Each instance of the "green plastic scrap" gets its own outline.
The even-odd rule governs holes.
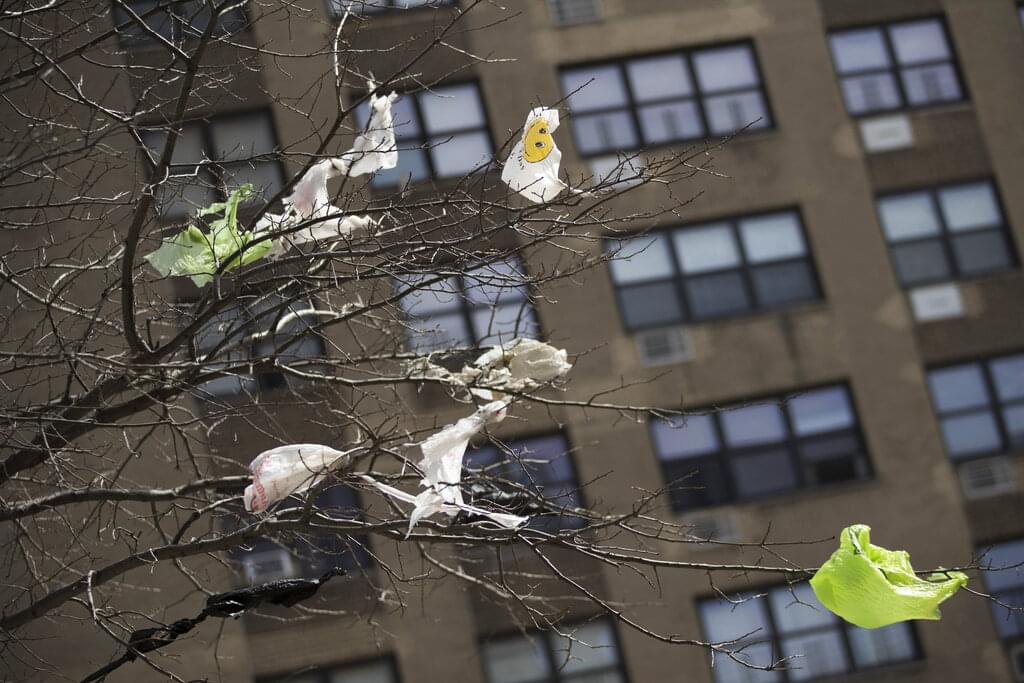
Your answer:
[[[212,281],[213,275],[228,258],[232,257],[222,269],[226,271],[251,263],[265,256],[274,247],[270,239],[259,239],[250,231],[239,231],[237,213],[239,204],[253,195],[252,185],[247,184],[230,193],[226,202],[219,202],[199,211],[197,217],[220,214],[222,216],[209,222],[209,233],[205,233],[193,224],[144,257],[162,276],[189,276],[197,286],[201,287]]]
[[[912,619],[938,620],[941,616],[938,605],[967,583],[968,577],[960,571],[937,572],[924,579],[915,575],[907,551],[894,551],[870,544],[870,527],[857,523],[842,530],[839,548],[817,572],[810,582],[817,597],[826,608],[850,623],[863,628],[877,628]]]

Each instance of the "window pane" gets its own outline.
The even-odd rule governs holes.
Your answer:
[[[713,671],[716,683],[774,683],[784,680],[781,672],[752,669],[722,655],[717,655],[714,660]],[[735,653],[737,658],[754,666],[769,666],[775,662],[770,643],[759,643],[745,648],[740,652]]]
[[[798,486],[797,474],[794,470],[789,451],[782,447],[752,454],[732,457],[730,462],[737,495],[741,498],[749,498],[792,489]]]
[[[398,284],[400,289],[415,287],[418,288],[402,296],[400,303],[402,309],[408,313],[418,315],[424,315],[436,312],[446,312],[459,308],[459,287],[455,277],[444,278],[439,280],[433,275],[410,275],[404,277]],[[419,285],[426,282],[430,284]]]
[[[932,398],[938,412],[942,413],[967,408],[988,406],[989,398],[981,368],[978,364],[973,363],[928,371],[928,380]]]
[[[616,66],[591,67],[569,70],[562,73],[563,92],[568,95],[570,108],[576,113],[607,108],[622,107],[627,105],[627,97],[620,69]]]
[[[556,667],[565,675],[597,669],[616,666],[618,662],[615,638],[611,625],[605,621],[595,621],[580,627],[570,634],[576,641],[552,633],[552,648]],[[573,680],[592,680],[589,678],[574,678]]]
[[[527,298],[528,292],[525,283],[526,277],[516,262],[504,261],[499,261],[480,268],[475,268],[463,276],[463,286],[470,301],[480,304],[509,303]]]
[[[408,147],[407,143],[399,143],[398,165],[394,168],[375,173],[370,183],[375,187],[392,187],[409,183],[413,183],[428,179],[430,174],[426,158],[426,151],[420,147],[418,142],[415,147]],[[355,181],[350,179],[350,183]]]
[[[793,428],[797,435],[804,436],[848,428],[854,425],[854,419],[846,390],[840,386],[806,392],[789,400],[788,408],[793,424]]]
[[[820,604],[809,583],[802,582],[794,585],[772,589],[769,595],[769,599],[776,626],[780,633],[787,633],[804,629],[826,627],[838,623],[837,618]]]
[[[124,43],[141,42],[154,40],[152,36],[141,26],[140,22],[167,40],[173,40],[173,23],[170,14],[166,7],[145,16],[160,4],[157,0],[136,0],[127,3],[135,14],[141,20],[136,20],[120,6],[114,4],[115,20],[117,26],[129,21],[133,22],[118,33],[120,40]]]
[[[537,634],[528,638],[524,637],[511,638],[485,643],[483,647],[485,665],[490,683],[522,683],[546,679],[550,669],[545,651],[543,636]]]
[[[884,664],[910,660],[915,657],[916,651],[912,632],[909,624],[899,623],[876,629],[848,628],[847,632],[850,642],[854,660],[858,668],[867,668]]]
[[[411,137],[416,137],[421,133],[414,106],[415,95],[406,95],[398,98],[392,105],[392,114],[396,138],[400,139]],[[367,107],[359,106],[355,112],[359,129],[364,130],[368,123],[370,114]]]
[[[956,72],[951,64],[941,64],[939,65],[927,66],[904,69],[901,74],[908,102],[913,105],[923,105],[938,102],[956,101],[962,98],[962,94]]]
[[[688,274],[704,272],[739,266],[740,256],[732,231],[727,224],[717,224],[706,227],[676,231],[673,235],[677,256],[683,272]]]
[[[792,304],[819,299],[818,292],[809,263],[801,261],[799,262],[759,266],[753,269],[751,274],[758,301],[761,306],[770,307]]]
[[[994,417],[989,411],[943,418],[942,423],[942,432],[947,451],[951,457],[964,457],[980,453],[995,452],[1001,450],[1002,446],[1001,440]]]
[[[985,553],[980,565],[994,569],[980,573],[988,590],[993,592],[1024,587],[1024,542],[1024,538],[1003,543],[995,544],[990,547],[982,547],[977,550]]]
[[[917,243],[897,244],[891,248],[891,252],[897,274],[901,283],[906,286],[951,279],[952,274],[946,253],[941,242],[936,239]]]
[[[750,46],[736,46],[703,50],[694,54],[693,61],[701,90],[705,93],[711,93],[759,85],[759,81]]]
[[[877,204],[883,230],[887,239],[893,242],[924,237],[939,234],[940,226],[931,197],[925,191],[879,198]]]
[[[270,198],[279,190],[282,184],[281,172],[277,162],[273,161],[262,162],[229,164],[224,167],[225,173],[224,181],[228,192],[245,184],[251,184],[257,197]]]
[[[485,127],[485,118],[476,85],[470,84],[436,88],[432,91],[416,94],[427,134],[437,134],[472,128]]]
[[[901,98],[893,74],[887,72],[853,77],[845,77],[841,79],[841,87],[845,104],[850,113],[856,115],[870,112],[894,109],[901,106]]]
[[[989,367],[991,371],[998,397],[1003,401],[1024,398],[1024,354],[1020,354],[996,359],[989,362]]]
[[[637,135],[632,117],[625,111],[613,112],[574,117],[573,128],[578,151],[582,154],[591,154],[611,150],[617,150],[634,148],[638,146]]]
[[[203,137],[201,125],[193,124],[186,124],[182,129],[176,140],[171,162],[174,165],[193,165],[202,162],[204,158]],[[154,157],[154,161],[158,161],[163,152],[167,132],[160,130],[142,132],[143,143]]]
[[[619,293],[623,318],[627,328],[635,329],[679,322],[684,318],[675,285],[669,282],[663,283],[631,286],[622,288]]]
[[[688,96],[693,94],[692,86],[684,60],[680,54],[632,60],[625,65],[629,76],[632,93],[636,101],[641,102]]]
[[[950,58],[950,54],[941,22],[935,18],[926,20],[894,25],[889,28],[890,34],[898,63],[903,65]]]
[[[498,306],[494,308],[486,307],[473,310],[471,316],[473,323],[474,335],[482,345],[492,345],[500,343],[506,343],[517,337],[537,338],[538,330],[532,308],[525,301]]]
[[[474,132],[454,135],[449,138],[434,138],[429,141],[429,152],[433,162],[435,175],[439,177],[460,176],[475,170],[488,163],[491,157],[490,141],[486,132]]]
[[[614,282],[621,284],[671,277],[674,271],[666,235],[655,235],[635,238],[618,242],[614,247],[618,252],[609,263]]]
[[[459,314],[436,314],[429,317],[416,317],[409,321],[410,348],[420,351],[427,351],[458,346],[471,345],[473,341],[466,327],[465,319]]]
[[[160,184],[156,190],[156,195],[160,213],[165,216],[172,217],[184,216],[193,213],[198,209],[207,207],[215,201],[217,196],[213,181],[207,173],[201,172],[195,177],[187,177],[183,176],[173,177]]]
[[[806,251],[797,216],[792,211],[744,219],[739,222],[740,233],[747,261],[751,263],[758,263],[802,256]]]
[[[678,510],[697,509],[722,504],[732,499],[726,480],[726,473],[722,463],[714,458],[662,460],[666,482],[671,484],[670,493],[673,509]]]
[[[781,441],[786,438],[786,430],[781,411],[778,405],[753,405],[744,407],[729,409],[720,414],[720,418],[726,441],[730,446],[735,448]]]
[[[268,154],[274,150],[274,138],[273,125],[269,115],[257,114],[214,119],[209,127],[213,143],[214,155],[218,160],[227,161],[244,160],[256,155]]]
[[[742,313],[750,310],[751,306],[742,277],[738,272],[727,272],[716,274],[690,277],[684,282],[692,319],[704,319]]]
[[[831,630],[825,630],[810,634],[781,639],[782,656],[802,655],[789,663],[789,680],[794,681],[803,681],[845,672],[850,668],[842,638],[837,627]]]
[[[980,182],[944,188],[938,191],[938,198],[946,224],[951,231],[956,232],[988,227],[998,226],[1003,222],[992,184],[988,182]]]
[[[884,69],[890,65],[881,29],[874,28],[833,33],[829,37],[830,46],[837,71],[841,74],[872,69]]]
[[[730,595],[729,599],[739,604],[723,600],[705,600],[700,603],[700,613],[707,639],[713,643],[732,641],[749,634],[745,641],[753,641],[770,638],[772,634],[766,610],[765,600],[761,598],[753,598],[751,593],[737,596]],[[725,658],[716,657],[716,662]]]
[[[657,144],[672,141],[698,138],[704,136],[704,128],[697,105],[692,101],[672,102],[674,103],[641,106],[638,111],[642,131],[645,141],[652,144]]]
[[[658,457],[662,459],[676,459],[708,454],[719,450],[719,444],[712,416],[707,415],[694,415],[682,417],[674,417],[667,421],[659,420],[652,422],[653,436]]]
[[[350,666],[331,672],[329,679],[330,683],[392,683],[394,679],[389,665],[382,662],[376,662],[354,666]]]
[[[1024,446],[1024,404],[1017,404],[1003,409],[1002,414],[1008,437],[1010,443],[1010,447],[1017,448]]]
[[[988,231],[957,235],[952,238],[952,245],[958,268],[961,274],[966,276],[993,272],[1008,269],[1012,264],[1007,244],[1003,234],[999,231]]]
[[[710,132],[716,134],[728,134],[744,128],[755,129],[768,127],[771,123],[761,94],[757,90],[742,93],[709,97],[705,99],[705,110],[707,115]]]

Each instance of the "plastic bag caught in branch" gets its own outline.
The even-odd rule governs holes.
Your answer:
[[[569,189],[568,185],[559,178],[561,155],[552,135],[559,125],[559,114],[557,110],[543,107],[531,109],[526,119],[521,137],[506,160],[501,178],[509,187],[534,203],[543,203],[553,199],[564,190]],[[578,190],[569,190],[575,194],[593,196],[589,193]]]
[[[230,193],[227,201],[213,204],[197,213],[197,217],[221,214],[210,222],[209,233],[205,233],[193,224],[144,257],[161,276],[189,276],[197,286],[201,287],[212,281],[213,275],[229,257],[233,256],[222,271],[227,271],[258,260],[270,252],[273,246],[271,241],[249,231],[240,231],[238,227],[238,208],[242,201],[252,197],[252,185],[246,184]]]
[[[845,528],[841,533],[840,546],[820,568],[810,582],[817,597],[826,608],[847,621],[862,628],[877,628],[912,619],[938,620],[941,616],[938,605],[968,583],[968,577],[961,572],[939,572],[923,580],[915,574],[907,551],[894,551],[870,544],[869,526],[858,524]]]
[[[254,482],[244,490],[243,499],[246,511],[263,512],[271,505],[293,494],[304,491],[320,481],[326,473],[348,463],[351,451],[339,451],[320,444],[292,444],[279,447],[263,452],[251,462],[250,467]]]
[[[473,386],[473,394],[488,396],[489,390],[522,391],[535,388],[541,384],[553,381],[565,376],[573,365],[567,361],[567,350],[556,348],[544,342],[527,338],[517,338],[505,344],[493,347],[478,357],[471,366],[464,367],[461,372],[451,372],[431,362],[428,357],[418,359],[409,364],[408,371],[411,378],[434,379],[457,385]]]

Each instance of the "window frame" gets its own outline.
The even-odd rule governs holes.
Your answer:
[[[520,629],[503,629],[478,638],[477,649],[483,680],[489,683],[493,683],[488,670],[485,646],[493,641],[518,640],[537,638],[542,639],[545,658],[549,667],[550,675],[542,679],[533,679],[525,683],[570,683],[580,677],[571,675],[567,679],[562,672],[564,665],[559,664],[556,651],[552,645],[554,640],[559,635],[552,629],[531,629],[524,631]],[[560,630],[567,633],[593,623],[605,622],[610,630],[616,653],[616,666],[603,667],[579,673],[584,676],[591,673],[618,672],[623,683],[631,683],[626,667],[622,644],[616,625],[616,620],[608,616],[597,616],[593,618],[571,621]]]
[[[174,5],[197,4],[201,10],[205,4],[200,0],[158,0],[159,4],[150,10],[140,13],[133,6],[138,0],[123,0],[123,4],[131,9],[147,27],[157,33],[146,21],[149,17],[156,17],[161,13],[165,14],[170,22],[171,38],[167,39],[173,44],[179,46],[197,38],[188,34],[182,27],[187,24],[191,28],[191,23],[170,11]],[[134,17],[125,14],[122,21],[117,15],[123,11],[117,2],[111,2],[111,21],[120,47],[133,50],[158,48],[163,46],[161,41],[144,32],[142,36],[135,37],[119,29],[137,27],[142,31]],[[243,3],[220,15],[219,19],[230,21],[230,15],[235,14],[241,23],[241,27],[233,30],[229,27],[222,29],[219,20],[217,29],[211,35],[216,39],[238,34],[248,30],[251,24],[247,9],[247,3]]]
[[[1006,619],[1009,610],[993,602],[990,601],[990,611],[993,621],[993,627],[999,640],[1005,647],[1012,648],[1016,645],[1024,644],[1024,627],[1019,635],[1004,637],[998,631],[997,619]],[[1014,592],[1019,594],[1021,598],[1021,606],[1024,607],[1024,568],[1018,566],[1015,570],[1019,576],[1017,583],[1009,589],[991,589],[986,578],[990,572],[986,571],[981,572],[982,582],[988,592],[1005,604],[1016,605],[1001,598],[998,594],[1008,592]],[[999,546],[1020,543],[1024,543],[1024,536],[1017,535],[999,536],[984,543],[976,544],[974,549],[976,557]],[[1024,623],[1024,614],[1020,618]],[[1002,613],[997,617],[997,611]]]
[[[677,514],[716,509],[723,506],[758,502],[801,493],[870,481],[874,478],[874,468],[869,446],[863,429],[855,395],[849,381],[842,380],[802,387],[796,390],[717,404],[713,407],[684,411],[683,417],[707,416],[711,421],[719,448],[711,452],[677,458],[666,458],[659,452],[655,432],[656,419],[648,420],[648,438],[660,468],[671,508]],[[854,439],[860,450],[844,457],[861,457],[864,475],[848,479],[818,483],[808,482],[804,472],[800,448],[809,444],[847,434]],[[837,388],[844,389],[853,424],[848,427],[802,436],[797,434],[788,407],[790,401],[815,391]],[[740,495],[731,466],[733,462],[756,453],[784,448],[796,483],[793,487],[770,491],[754,495]],[[774,405],[779,407],[785,434],[782,440],[735,447],[728,446],[720,416],[732,409],[755,407],[761,405]],[[724,500],[708,504],[686,505],[673,492],[673,482],[681,481],[683,493],[703,490],[688,483],[707,461],[713,462],[725,493]],[[691,473],[676,477],[671,469],[676,462],[682,463],[678,467]]]
[[[848,116],[855,119],[870,118],[895,113],[955,106],[970,102],[972,98],[961,66],[959,57],[944,13],[940,13],[889,20],[860,23],[831,27],[826,30],[825,37],[841,101]],[[889,28],[937,19],[950,55],[949,60],[932,60],[904,66],[897,60],[894,43]],[[884,68],[873,68],[844,73],[840,72],[829,42],[832,35],[867,29],[880,29],[889,66]],[[936,101],[917,105],[909,103],[902,77],[902,69],[935,66],[948,62],[953,69],[961,95],[958,99]],[[896,107],[879,108],[857,113],[850,112],[843,92],[842,83],[845,78],[854,78],[879,74],[891,74],[900,102]]]
[[[932,365],[925,366],[925,380],[932,409],[947,460],[955,467],[972,461],[1001,456],[1019,457],[1024,456],[1024,446],[1014,448],[1002,411],[1007,406],[1020,405],[1024,406],[1024,397],[1005,403],[1000,400],[993,375],[989,366],[991,362],[1018,356],[1024,357],[1024,348],[1012,352],[980,356]],[[984,408],[979,406],[956,409],[940,412],[934,395],[931,389],[929,379],[932,372],[966,366],[980,367],[982,376],[982,382],[988,401]],[[943,434],[943,418],[977,413],[983,410],[991,415],[995,423],[1001,445],[998,450],[978,452],[957,457],[949,453]]]
[[[315,677],[317,683],[332,683],[334,674],[375,663],[380,663],[387,668],[391,675],[391,683],[402,683],[399,665],[393,652],[379,656],[362,658],[346,661],[305,671],[293,672],[283,672],[279,674],[259,677],[255,679],[255,683],[287,683],[296,679],[300,676],[310,676]]]
[[[773,110],[754,37],[719,42],[694,45],[668,50],[632,54],[589,61],[565,63],[557,66],[560,93],[570,110],[570,118],[617,112],[625,112],[630,119],[639,145],[631,148],[611,148],[587,153],[581,152],[574,126],[573,140],[577,155],[583,160],[592,160],[616,154],[658,149],[696,141],[731,137],[737,135],[776,131],[777,119]],[[667,97],[638,102],[626,67],[629,62],[677,55],[683,58],[685,70],[693,89],[691,95]],[[732,88],[705,94],[699,82],[692,58],[696,53],[736,47],[747,47],[752,60],[754,72],[758,80],[755,86]],[[614,66],[621,78],[625,99],[621,106],[590,109],[582,112],[573,111],[569,101],[570,93],[565,92],[562,79],[565,73],[579,69],[605,67]],[[646,144],[639,112],[641,106],[661,105],[692,100],[699,115],[703,134],[696,137],[682,137]],[[749,129],[741,129],[726,133],[715,133],[710,130],[705,99],[733,94],[757,91],[761,98],[767,121],[765,125]]]
[[[402,12],[415,11],[423,9],[438,9],[446,7],[458,7],[458,0],[431,0],[411,7],[398,5],[403,0],[366,0],[387,4],[381,5],[363,5],[356,0],[359,9],[351,11],[354,16],[372,16]],[[328,15],[336,21],[346,14],[344,9],[338,10],[333,0],[326,0]]]
[[[210,187],[214,195],[214,201],[225,201],[228,197],[226,180],[229,175],[227,170],[230,166],[249,163],[272,164],[277,171],[279,187],[277,192],[286,185],[287,177],[280,156],[280,143],[277,133],[277,127],[271,107],[267,106],[234,111],[227,111],[208,116],[188,119],[181,122],[181,131],[176,142],[175,150],[179,148],[187,127],[196,126],[200,129],[201,152],[205,158],[195,164],[174,164],[172,159],[167,168],[169,174],[173,174],[175,168],[194,168],[200,176],[204,172],[212,176],[213,181]],[[242,119],[259,116],[268,122],[273,151],[258,156],[269,155],[273,157],[252,163],[252,155],[246,159],[227,161],[213,158],[211,154],[217,147],[211,130],[216,122]],[[151,151],[144,143],[146,133],[164,134],[164,146],[171,125],[141,125],[140,136],[143,140],[142,150],[149,173],[149,177],[153,183],[153,173],[163,148]],[[161,200],[155,197],[157,204],[154,209],[159,221],[166,224],[181,222],[203,207],[194,207],[182,214],[160,211]],[[245,206],[244,202],[239,212],[244,214]]]
[[[801,208],[796,205],[762,211],[715,218],[672,226],[617,238],[617,242],[661,236],[668,240],[669,257],[673,273],[669,277],[622,285],[616,282],[610,263],[606,271],[615,296],[620,328],[626,336],[669,327],[700,324],[780,312],[803,306],[819,304],[827,300],[814,255],[814,250]],[[802,257],[792,257],[756,264],[749,262],[739,225],[742,221],[793,212],[797,221],[799,233],[806,252]],[[688,275],[683,271],[673,239],[676,233],[726,224],[740,259],[739,265],[708,270]],[[692,316],[692,306],[685,287],[688,280],[737,272],[743,285],[743,291],[750,305],[746,311],[729,312],[696,318]],[[752,273],[759,267],[791,264],[806,262],[815,294],[814,298],[793,303],[761,304]],[[622,290],[632,285],[649,285],[659,283],[671,283],[682,314],[678,320],[631,326],[627,320]],[[608,256],[614,247],[611,241],[603,252]]]
[[[993,176],[975,177],[937,184],[921,185],[877,193],[874,197],[875,213],[886,247],[893,273],[900,288],[907,291],[936,284],[972,281],[1018,270],[1020,266],[1017,245],[1006,212],[1000,189]],[[941,191],[985,182],[992,191],[1000,219],[999,225],[958,233],[951,230],[943,213],[939,195]],[[928,195],[929,204],[938,223],[938,234],[891,242],[887,235],[880,203],[886,199],[922,193]],[[962,273],[952,241],[955,235],[997,231],[1003,239],[1007,249],[1008,267],[976,273]],[[941,249],[949,268],[949,276],[930,278],[909,284],[905,283],[894,254],[894,248],[906,245],[921,244],[936,240],[940,242]]]
[[[914,654],[913,658],[868,666],[857,666],[850,636],[852,630],[860,628],[833,614],[833,623],[826,627],[819,625],[782,632],[770,599],[771,593],[786,591],[792,593],[789,583],[777,584],[759,584],[738,593],[731,591],[726,595],[751,594],[751,600],[763,600],[763,610],[770,633],[758,632],[741,640],[745,646],[767,642],[771,647],[773,661],[783,656],[781,643],[784,639],[812,634],[828,627],[830,633],[838,631],[849,666],[842,672],[800,680],[810,683],[874,671],[910,665],[924,661],[927,657],[916,625],[913,621],[897,622],[908,631]],[[722,602],[722,594],[704,594],[694,597],[694,604],[702,638],[706,642],[712,642],[701,608],[705,602]],[[779,683],[789,683],[794,680],[784,667],[776,672],[779,677]],[[713,667],[710,673],[712,681],[718,681]],[[808,581],[801,581],[791,585],[798,585]]]

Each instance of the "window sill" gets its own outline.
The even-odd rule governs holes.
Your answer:
[[[911,116],[918,115],[929,115],[973,110],[973,102],[969,99],[942,102],[914,107],[904,107],[895,109],[879,110],[865,113],[855,114],[847,113],[852,120],[859,121],[888,116],[903,115]]]

